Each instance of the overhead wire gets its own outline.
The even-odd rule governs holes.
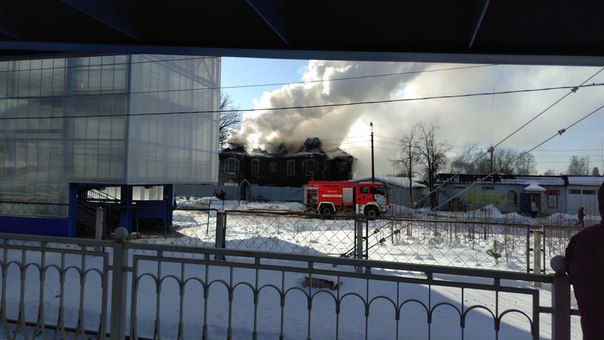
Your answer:
[[[274,83],[254,84],[240,85],[226,86],[212,89],[234,89],[256,87],[284,86],[287,85],[301,85],[311,83],[322,83],[336,81],[354,80],[375,78],[405,75],[417,74],[446,71],[477,68],[496,66],[498,64],[488,64],[482,65],[465,66],[423,70],[413,71],[409,71],[372,75],[358,76],[335,78],[317,80],[313,80],[293,82],[280,82]]]
[[[481,92],[451,95],[443,95],[422,97],[390,99],[341,103],[289,106],[261,108],[238,109],[222,110],[202,110],[170,112],[121,113],[88,115],[38,116],[26,116],[0,117],[0,121],[10,119],[16,120],[33,119],[59,119],[72,118],[76,119],[81,118],[106,117],[118,117],[159,116],[185,115],[198,114],[207,114],[225,112],[254,112],[275,111],[298,110],[337,107],[345,107],[363,105],[423,101],[442,99],[467,98],[474,97],[511,94],[540,92],[579,88],[596,87],[604,86],[604,83],[594,83],[577,86],[562,86],[526,89],[500,91],[494,92]]]
[[[317,83],[335,82],[353,80],[390,77],[415,74],[449,71],[497,66],[497,64],[487,64],[483,65],[478,65],[454,67],[432,69],[378,74],[315,80],[288,82],[265,83],[225,86],[211,86],[196,88],[168,89],[138,90],[127,92],[131,95],[157,93],[172,93],[198,91],[220,91],[232,89],[243,89],[259,87],[267,87],[291,85],[299,85]],[[101,63],[89,65],[68,65],[61,67],[54,67],[60,69],[75,69],[93,67],[145,64],[156,64],[168,62],[174,62],[203,59],[212,58],[216,57],[205,57],[201,58],[195,57],[189,57],[185,58],[152,60],[129,61],[109,63]],[[84,93],[63,95],[62,98],[90,96],[99,96],[123,94],[123,92],[110,91],[104,92],[99,91],[95,93]],[[52,95],[46,95],[44,96],[11,96],[10,99],[19,99],[38,98],[55,97]],[[47,68],[39,68],[42,70]],[[8,71],[0,71],[2,73]],[[32,70],[38,70],[37,68]]]
[[[576,87],[571,88],[569,92],[560,98],[543,110],[536,115],[524,124],[522,125],[500,141],[496,145],[492,146],[493,148],[497,147],[521,130],[529,124],[545,113],[565,99],[572,94],[576,93],[579,89],[589,81],[595,77],[604,70],[602,67],[601,69],[588,78]]]
[[[508,135],[502,140],[495,145],[489,148],[488,151],[479,156],[478,160],[485,156],[490,152],[493,152],[495,147],[497,147],[517,133],[527,126],[536,119],[552,108],[570,95],[576,93],[578,89],[584,87],[586,83],[592,79],[604,70],[604,68],[602,68],[589,77],[579,85],[574,87],[571,87],[569,92],[540,112],[520,127]],[[555,136],[549,138],[545,141],[534,147],[528,151],[520,153],[512,162],[513,162],[525,156],[537,148],[555,137]],[[604,106],[592,112],[570,126],[571,127],[595,113]],[[419,200],[420,201],[435,193],[436,188],[432,188],[430,192]],[[491,173],[480,179],[482,181],[498,172],[494,169]],[[460,192],[459,194],[465,193],[465,192],[473,187],[475,183],[472,183],[467,189]],[[452,176],[440,185],[444,185],[454,178],[456,176]],[[562,135],[566,130],[562,129],[558,131],[558,135]],[[458,196],[457,195],[445,202],[446,203],[450,202],[450,200]],[[436,209],[442,207],[441,203]]]
[[[553,139],[561,135],[582,121],[604,108],[604,104],[596,109],[590,112],[568,126],[557,131],[554,134],[525,152],[520,153],[513,161],[517,160],[534,150]],[[441,208],[445,204],[451,201],[466,192],[477,184],[496,174],[497,172],[496,170],[488,174],[473,182],[466,188],[453,196],[441,204],[439,204],[434,210]],[[455,177],[457,175],[452,175],[445,183]],[[435,191],[431,191],[432,194]]]

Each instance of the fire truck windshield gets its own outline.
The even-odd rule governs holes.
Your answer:
[[[385,191],[385,187],[373,187],[372,189],[372,193],[375,194],[381,195],[385,196],[386,195]]]

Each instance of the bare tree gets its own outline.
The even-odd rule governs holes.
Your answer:
[[[570,163],[567,169],[567,175],[588,175],[589,173],[589,157],[584,157],[572,156],[570,160]]]
[[[412,207],[414,206],[412,179],[416,173],[414,165],[419,161],[419,154],[417,134],[417,127],[412,127],[407,133],[402,136],[400,140],[401,148],[401,157],[393,161],[402,167],[402,173],[409,179],[409,206]]]
[[[219,111],[219,146],[221,149],[227,146],[231,131],[240,129],[241,125],[242,115],[238,107],[235,106],[232,99],[229,94],[225,93],[221,93],[221,97]]]
[[[510,149],[498,148],[493,150],[493,169],[488,173],[492,172],[502,174],[515,174],[515,162],[518,157],[518,151]]]
[[[520,153],[515,162],[516,167],[515,174],[531,175],[537,173],[537,164],[533,155],[529,153]]]
[[[437,140],[435,132],[439,128],[434,124],[426,125],[425,123],[421,122],[416,125],[418,136],[417,148],[419,155],[419,161],[423,168],[423,175],[428,185],[430,192],[430,200],[431,208],[435,209],[437,205],[437,196],[435,190],[436,177],[438,173],[447,163],[446,153],[449,149],[444,142]]]
[[[592,176],[600,176],[600,172],[598,167],[594,167],[592,170]]]
[[[467,149],[465,153],[455,159],[451,164],[451,170],[457,173],[490,174],[492,173],[505,174],[532,174],[536,173],[536,163],[532,154],[528,153],[520,153],[518,150],[499,148],[487,151],[476,145],[472,145]]]
[[[488,156],[487,158],[487,154],[479,145],[471,145],[463,154],[459,156],[451,162],[451,171],[455,173],[480,174],[485,174],[490,172],[490,161]]]

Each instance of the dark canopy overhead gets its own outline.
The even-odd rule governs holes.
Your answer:
[[[0,59],[40,54],[47,55],[79,53],[163,53],[275,58],[425,61],[587,65],[604,65],[604,1],[518,0],[247,0],[0,0]]]

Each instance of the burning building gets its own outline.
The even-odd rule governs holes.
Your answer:
[[[252,184],[267,186],[287,186],[291,187],[302,186],[310,180],[348,180],[352,178],[352,173],[354,157],[339,148],[327,151],[323,149],[322,144],[319,138],[307,138],[302,146],[287,149],[283,143],[272,151],[254,149],[250,151],[243,145],[237,144],[225,149],[219,153],[219,184],[239,184],[246,181]]]

